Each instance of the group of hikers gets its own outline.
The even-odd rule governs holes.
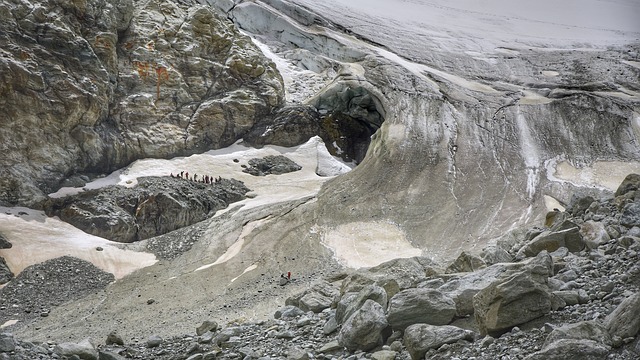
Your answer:
[[[172,173],[169,175],[173,178],[177,178],[184,179],[192,181],[197,182],[208,184],[219,183],[217,182],[221,181],[221,177],[214,178],[213,176],[206,175],[200,176],[200,179],[197,174],[194,174],[193,177],[190,177],[189,173],[184,171],[181,171],[181,172],[175,175]]]

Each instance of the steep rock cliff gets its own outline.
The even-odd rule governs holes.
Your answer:
[[[194,1],[102,0],[75,1],[59,0],[40,2],[20,0],[0,4],[0,106],[3,114],[0,123],[0,205],[34,205],[48,192],[58,187],[62,179],[79,172],[105,173],[143,157],[169,157],[194,153],[230,145],[250,129],[256,120],[280,106],[283,100],[282,78],[271,61],[267,60],[249,38],[209,7],[198,4]]]

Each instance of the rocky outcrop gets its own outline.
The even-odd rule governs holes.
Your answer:
[[[548,345],[543,349],[526,357],[525,360],[562,360],[574,358],[574,359],[595,360],[602,360],[607,359],[609,352],[609,348],[596,341],[589,340],[561,339]]]
[[[296,146],[302,144],[314,136],[322,134],[322,130],[320,124],[320,116],[316,108],[308,105],[290,105],[278,110],[275,114],[273,119],[267,118],[259,119],[250,132],[243,137],[243,141],[255,147],[261,147],[267,144],[289,147]]]
[[[255,176],[264,176],[272,174],[277,175],[298,171],[303,168],[290,159],[282,155],[269,155],[262,158],[253,158],[248,161],[248,166],[243,169],[243,172],[245,172]]]
[[[44,3],[27,1],[3,4],[0,14],[0,76],[3,117],[0,121],[0,149],[4,155],[0,161],[0,205],[35,204],[47,193],[57,188],[63,179],[79,172],[108,172],[143,157],[163,158],[194,153],[230,145],[249,131],[257,120],[269,114],[284,101],[282,77],[249,38],[209,7],[190,0],[180,2],[136,0],[91,0],[84,2],[63,1]]]
[[[0,257],[0,285],[4,284],[10,281],[14,276],[13,272],[11,270],[8,266],[5,259],[2,257]]]
[[[88,233],[121,242],[131,242],[145,239],[169,232],[203,220],[213,215],[216,211],[227,207],[230,203],[241,200],[249,190],[242,182],[232,179],[220,179],[209,184],[175,177],[145,177],[139,179],[136,187],[111,186],[95,190],[86,191],[76,195],[48,200],[44,205],[46,213],[50,216],[56,216]]]
[[[577,252],[583,250],[586,245],[580,233],[580,227],[576,224],[569,221],[565,221],[544,232],[534,238],[522,248],[520,250],[516,256],[520,258],[534,256],[544,250],[552,252],[562,247],[564,247],[573,252]]]

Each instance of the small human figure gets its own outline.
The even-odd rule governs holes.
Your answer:
[[[198,175],[196,174],[195,173],[193,179],[196,183],[197,181],[197,179]]]
[[[174,175],[171,171],[170,176],[172,178],[174,178]]]
[[[183,178],[184,174],[184,171],[181,171],[180,174],[180,178]]]
[[[290,280],[291,278],[291,272],[289,272],[291,271],[287,272],[287,279]]]

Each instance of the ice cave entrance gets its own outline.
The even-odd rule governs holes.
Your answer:
[[[378,98],[363,87],[351,87],[345,84],[340,84],[329,89],[316,98],[314,105],[321,115],[321,125],[325,136],[324,140],[330,152],[348,162],[354,162],[358,164],[364,159],[371,140],[371,136],[380,128],[385,118],[382,104]]]

